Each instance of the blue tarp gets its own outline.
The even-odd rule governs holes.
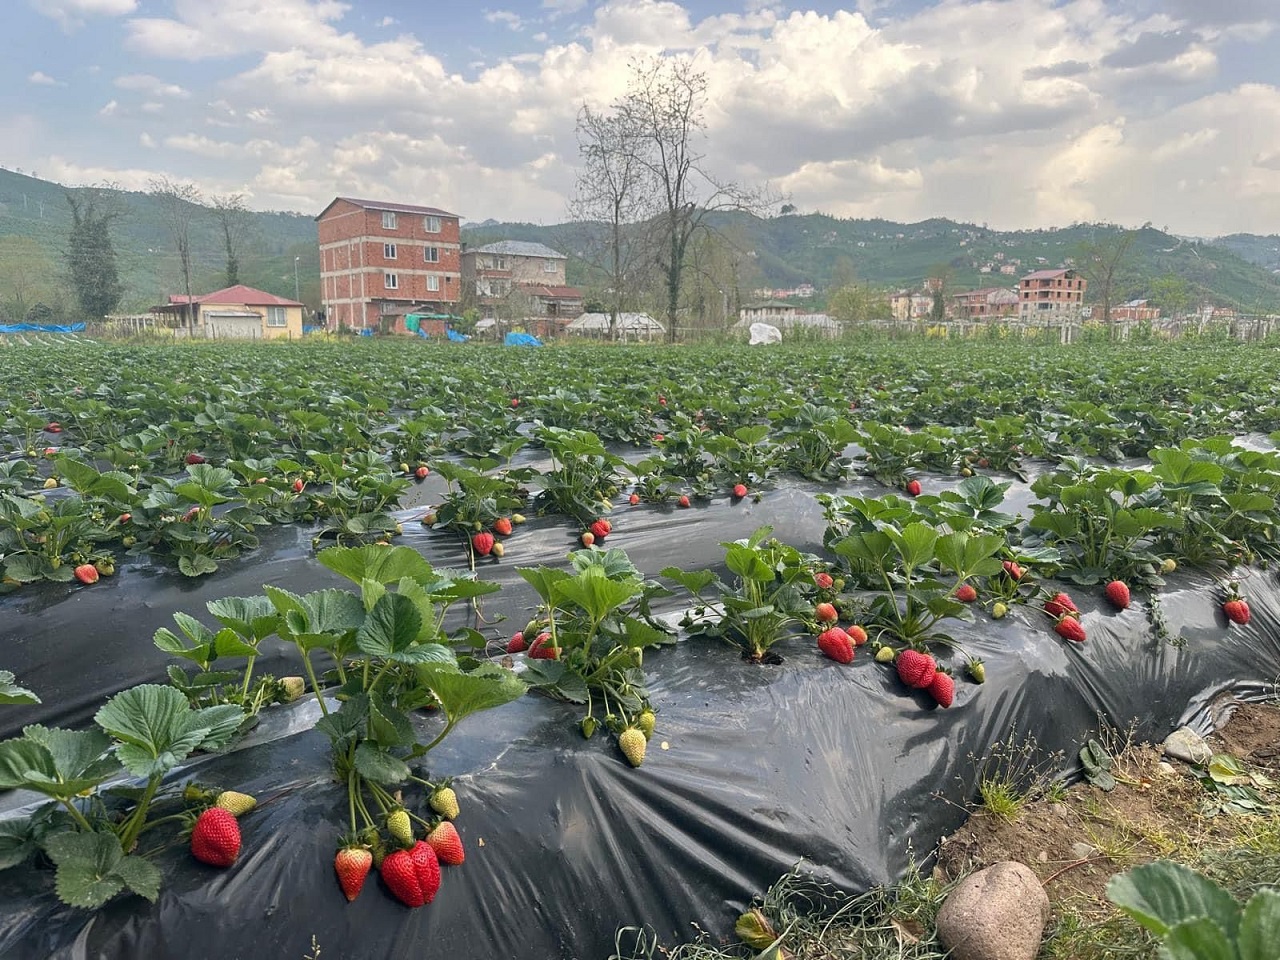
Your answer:
[[[453,342],[467,342],[470,338],[469,336],[461,334],[452,329],[448,329],[446,332],[447,339]]]
[[[84,322],[63,325],[53,324],[32,324],[28,323],[8,324],[0,324],[0,334],[29,333],[45,333],[62,334],[83,332],[86,326]]]
[[[531,335],[522,333],[507,333],[505,339],[505,345],[512,346],[533,346],[538,347],[542,346],[541,340]]]
[[[304,324],[303,329],[303,334],[306,335],[313,334],[318,332],[322,333],[326,331],[327,328],[321,325],[308,325]]]
[[[373,330],[365,328],[358,331],[359,335],[365,337],[373,337]]]

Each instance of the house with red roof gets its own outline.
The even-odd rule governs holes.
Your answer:
[[[321,260],[321,302],[329,328],[344,326],[359,330],[406,331],[405,316],[446,316],[456,314],[462,291],[460,260],[460,216],[435,207],[337,196],[316,218]]]
[[[175,327],[184,328],[190,324],[193,336],[214,339],[252,339],[301,338],[303,331],[303,303],[240,284],[202,295],[170,295],[166,304],[151,308],[153,313],[165,318]]]

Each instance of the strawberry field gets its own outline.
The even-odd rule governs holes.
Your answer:
[[[667,941],[731,926],[738,909],[798,861],[848,890],[894,879],[962,821],[984,752],[1016,730],[1074,759],[1101,723],[1161,738],[1179,723],[1206,724],[1210,698],[1226,689],[1262,691],[1280,675],[1280,350],[1210,341],[1066,349],[995,340],[961,345],[911,341],[776,348],[590,347],[532,349],[376,342],[235,345],[6,347],[0,381],[0,895],[0,956],[301,956],[316,943],[324,954],[397,956],[429,947],[461,956],[607,957],[617,927],[642,920]]]

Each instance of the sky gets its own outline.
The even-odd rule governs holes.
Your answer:
[[[720,179],[766,185],[801,211],[914,222],[938,215],[1003,229],[1064,226],[1077,222],[1148,223],[1194,237],[1280,229],[1280,0],[808,0],[27,0],[1,0],[6,12],[0,60],[0,165],[72,185],[108,180],[139,190],[156,174],[193,183],[207,194],[242,193],[251,208],[318,213],[336,194],[440,206],[469,220],[564,221],[577,174],[576,116],[584,104],[603,109],[624,92],[634,58],[687,57],[707,76],[705,164]]]

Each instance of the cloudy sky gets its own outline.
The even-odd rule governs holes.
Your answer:
[[[691,56],[709,78],[707,162],[722,177],[769,182],[802,211],[908,220],[945,216],[1008,229],[1101,220],[1135,226],[1147,221],[1189,235],[1280,230],[1280,0],[636,0],[5,0],[5,55],[0,62],[0,164],[71,184],[109,179],[137,189],[158,172],[219,193],[242,191],[254,208],[318,212],[335,193],[441,205],[472,219],[562,220],[576,173],[575,115],[583,102],[605,105],[625,89],[628,60],[637,55]]]

